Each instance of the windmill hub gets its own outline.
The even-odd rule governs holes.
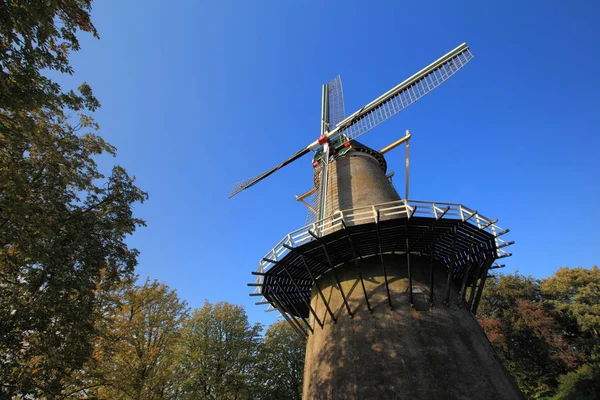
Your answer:
[[[320,145],[324,145],[329,142],[329,137],[327,135],[323,134],[318,138],[318,142]]]

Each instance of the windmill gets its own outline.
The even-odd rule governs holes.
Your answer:
[[[269,309],[278,310],[296,332],[307,339],[302,398],[481,398],[508,399],[523,398],[515,383],[505,371],[474,317],[490,270],[502,267],[496,260],[512,255],[504,249],[514,243],[502,239],[509,230],[498,227],[497,221],[461,204],[408,199],[408,144],[410,133],[378,151],[358,142],[357,138],[418,100],[450,78],[474,58],[469,47],[463,43],[349,116],[345,116],[341,79],[337,77],[322,87],[321,131],[319,138],[275,167],[234,186],[231,197],[261,181],[280,169],[313,151],[314,187],[297,198],[309,207],[309,224],[288,234],[260,259],[251,296],[263,297],[257,304],[269,304]],[[406,197],[402,200],[389,180],[384,154],[403,143],[407,144]]]

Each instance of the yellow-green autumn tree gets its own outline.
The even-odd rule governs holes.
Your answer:
[[[195,310],[184,326],[178,357],[181,373],[185,378],[182,388],[185,399],[204,400],[212,399],[227,400],[255,399],[256,395],[256,366],[260,339],[259,335],[261,328],[260,324],[251,325],[243,308],[226,302],[220,302],[213,305],[207,301],[201,308]]]
[[[84,390],[79,393],[104,399],[126,399],[147,400],[176,399],[180,390],[180,379],[178,361],[175,357],[180,338],[181,329],[187,316],[187,307],[185,301],[180,300],[176,293],[163,283],[147,280],[144,285],[130,287],[117,294],[118,304],[113,315],[107,317],[101,327],[101,337],[96,346],[93,359],[89,363],[86,374],[93,378],[88,381],[90,390]]]
[[[595,265],[592,269],[576,268],[563,268],[555,272],[551,277],[540,280],[518,274],[510,275],[500,275],[489,280],[483,295],[478,319],[503,362],[527,398],[584,399],[593,399],[600,395],[600,340],[598,333],[600,326],[600,270]]]
[[[281,399],[300,400],[302,396],[302,386],[305,356],[306,342],[305,338],[299,336],[286,321],[280,321],[269,326],[260,345],[260,349],[258,357],[258,368],[257,381],[259,389],[256,393],[256,399]]]

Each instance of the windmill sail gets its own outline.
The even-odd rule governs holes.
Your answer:
[[[233,197],[238,193],[250,187],[269,176],[275,172],[280,169],[301,157],[310,152],[310,149],[304,148],[297,152],[292,156],[278,165],[261,174],[243,181],[237,182],[234,186],[229,198]]]
[[[365,133],[409,106],[427,94],[447,80],[468,63],[474,57],[466,44],[462,44],[451,52],[439,59],[356,112],[344,120],[337,124],[337,128],[330,133],[330,137],[343,133],[351,140]]]
[[[464,43],[421,70],[387,92],[336,124],[335,128],[329,127],[329,131],[325,133],[330,139],[344,133],[348,139],[353,139],[365,133],[409,106],[433,90],[447,80],[466,65],[473,57],[469,47]],[[268,176],[304,155],[320,146],[321,142],[316,140],[277,166],[255,177],[235,184],[230,198],[241,191],[252,186]],[[332,93],[337,97],[337,104],[343,104],[343,93],[340,78],[339,83]],[[344,115],[338,109],[331,113],[328,106],[327,111],[331,116],[330,120],[335,122],[339,115]],[[332,81],[335,86],[337,77]]]
[[[327,84],[328,92],[329,126],[329,130],[332,130],[336,128],[338,123],[345,119],[345,110],[343,89],[342,84],[341,77],[338,75],[332,80]]]

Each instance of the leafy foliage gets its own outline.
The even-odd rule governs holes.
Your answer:
[[[0,1],[0,360],[1,394],[51,398],[60,396],[74,374],[90,356],[104,297],[122,278],[130,276],[136,263],[137,251],[128,247],[124,239],[144,222],[133,216],[132,205],[147,198],[122,167],[115,166],[107,178],[99,171],[93,157],[106,153],[114,155],[115,149],[94,133],[98,128],[90,114],[100,106],[90,87],[85,83],[76,91],[64,92],[58,84],[43,74],[47,71],[73,73],[68,61],[69,52],[80,48],[75,34],[80,30],[97,34],[89,18],[90,0],[65,0],[61,1],[28,2]]]
[[[76,35],[79,30],[98,36],[97,32],[90,19],[91,4],[93,0],[63,0],[30,2],[16,1],[4,1],[0,3],[0,107],[5,110],[18,111],[30,111],[46,108],[60,111],[67,103],[70,107],[77,102],[77,95],[71,92],[62,94],[60,86],[42,73],[48,69],[64,73],[72,74],[73,70],[69,63],[69,53],[81,49]]]
[[[301,399],[301,392],[305,342],[284,322],[276,323],[268,329],[264,338],[260,339],[260,324],[250,325],[243,308],[224,302],[213,305],[207,302],[190,315],[183,302],[163,284],[148,281],[142,286],[133,286],[127,281],[122,290],[114,292],[113,301],[105,309],[107,315],[103,320],[93,356],[78,377],[70,393],[78,398],[119,399]]]
[[[558,389],[558,393],[552,398],[555,400],[597,400],[600,396],[600,365],[596,364],[585,364],[576,371],[567,373],[559,378],[560,385]]]
[[[242,307],[223,302],[213,305],[207,301],[200,309],[196,309],[183,329],[180,350],[180,368],[187,374],[183,386],[184,399],[254,399],[254,383],[255,361],[258,353],[260,324],[250,325]]]
[[[151,282],[147,280],[143,286],[129,287],[119,294],[119,306],[114,314],[105,320],[102,326],[102,334],[94,352],[94,356],[89,365],[89,375],[94,377],[88,386],[101,388],[95,392],[100,398],[121,399],[155,399],[176,398],[179,388],[179,373],[174,355],[179,341],[182,326],[187,316],[186,303],[179,299],[175,291],[170,290],[167,286],[156,281]]]
[[[574,268],[575,269],[563,268],[555,272],[554,276],[544,280],[540,286],[545,298],[552,303],[561,314],[562,318],[572,320],[583,334],[596,337],[600,336],[600,270],[596,265],[592,269]]]
[[[302,338],[283,320],[270,326],[267,330],[260,348],[258,373],[260,389],[258,398],[265,399],[301,399],[306,341]]]
[[[597,362],[600,352],[598,331],[600,270],[594,267],[588,270],[581,268],[562,268],[551,277],[539,280],[517,274],[505,276],[501,275],[490,280],[485,290],[480,307],[479,320],[492,344],[496,348],[506,367],[516,380],[523,393],[530,398],[547,398],[555,395],[559,398],[586,398],[594,388],[588,381],[597,373]]]

